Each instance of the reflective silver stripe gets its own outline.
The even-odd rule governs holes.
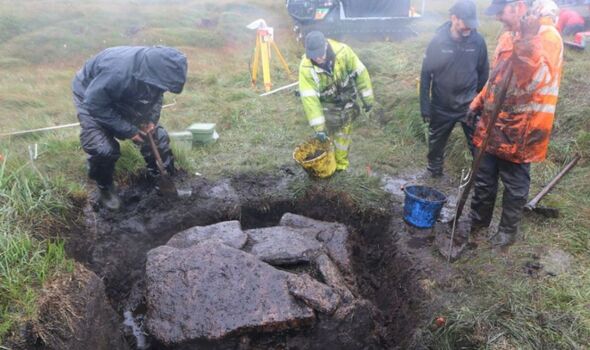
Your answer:
[[[546,86],[542,88],[538,91],[538,93],[543,95],[558,96],[559,88],[560,87],[556,84],[552,86]]]
[[[528,86],[536,86],[539,84],[544,82],[547,83],[549,82],[551,78],[550,74],[549,69],[544,63],[539,70],[537,72],[532,80],[531,84]]]
[[[312,77],[315,82],[319,88],[320,81],[319,77],[317,73],[313,67],[311,69],[310,67]]]
[[[335,141],[334,144],[335,148],[338,150],[343,151],[347,151],[349,147],[349,145],[347,145],[339,144],[339,143]]]
[[[300,96],[303,97],[318,97],[320,96],[318,92],[314,90],[307,90],[303,91],[300,91]]]
[[[349,140],[351,139],[351,135],[342,133],[340,132],[339,132],[335,134],[336,137],[342,139]]]
[[[373,96],[373,90],[371,89],[367,89],[369,90],[363,90],[361,93],[363,97],[368,97]]]
[[[309,121],[309,125],[313,127],[313,126],[317,126],[320,125],[325,124],[325,118],[322,114],[321,116],[314,118],[310,120]]]
[[[531,111],[535,112],[554,113],[556,108],[555,105],[547,104],[538,104],[534,103],[529,105]]]
[[[363,64],[359,62],[359,67],[350,75],[359,75],[365,71],[366,69],[366,68]]]

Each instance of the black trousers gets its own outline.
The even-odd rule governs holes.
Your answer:
[[[522,217],[522,212],[528,198],[530,183],[530,163],[515,163],[501,159],[489,153],[485,153],[480,164],[480,168],[476,174],[474,192],[472,197],[470,217],[472,221],[472,226],[477,227],[486,227],[490,225],[498,189],[498,179],[501,179],[504,186],[502,209],[502,214],[498,231],[507,234],[516,234],[518,230],[518,226]]]
[[[79,100],[73,98],[78,111],[78,116],[81,126],[80,139],[83,150],[87,153],[88,169],[88,175],[90,179],[95,180],[99,188],[105,188],[112,185],[115,165],[121,154],[119,143],[111,133],[98,124],[94,118],[79,104]],[[174,174],[174,158],[170,146],[170,141],[167,131],[157,123],[153,136],[164,165],[168,172]],[[154,155],[147,140],[140,147],[140,151],[146,163],[148,171],[150,175],[157,176],[159,172]]]
[[[469,149],[473,156],[475,151],[472,141],[474,129],[472,126],[463,121],[465,117],[457,118],[452,118],[441,116],[433,115],[429,125],[429,137],[428,141],[429,149],[427,157],[428,161],[428,170],[435,175],[439,175],[443,173],[444,155],[445,147],[449,137],[456,123],[459,122],[461,125],[466,138]]]

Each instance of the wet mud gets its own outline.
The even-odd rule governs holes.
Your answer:
[[[403,223],[403,200],[395,186],[385,182],[384,189],[391,188],[392,200],[387,206],[359,209],[344,193],[330,192],[319,186],[310,186],[304,195],[294,198],[289,184],[306,174],[286,167],[277,175],[244,174],[216,181],[182,175],[175,180],[177,187],[188,191],[191,195],[170,200],[162,197],[147,183],[139,180],[120,192],[125,206],[123,212],[113,213],[88,205],[83,210],[83,219],[70,233],[66,239],[68,253],[102,278],[111,304],[121,317],[121,328],[125,330],[129,345],[136,349],[171,349],[151,339],[149,334],[140,339],[144,302],[146,253],[152,249],[164,244],[176,233],[195,226],[203,226],[230,220],[239,220],[243,229],[260,228],[276,225],[283,214],[289,212],[324,221],[344,223],[352,234],[351,246],[353,274],[346,279],[362,297],[372,304],[372,312],[355,316],[358,329],[376,323],[374,349],[393,349],[420,348],[416,330],[431,322],[432,312],[440,303],[425,286],[451,278],[452,272],[432,250],[433,232],[426,230],[416,230]],[[263,334],[240,334],[230,343],[241,349],[309,348],[310,339],[317,339],[320,346],[330,346],[321,342],[331,331],[318,315],[320,326]],[[203,348],[223,348],[223,344],[208,344]],[[293,269],[307,269],[300,266]]]

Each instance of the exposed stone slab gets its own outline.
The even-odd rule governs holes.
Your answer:
[[[178,233],[171,238],[167,243],[167,245],[177,248],[186,248],[210,239],[218,240],[227,245],[240,250],[246,243],[248,237],[242,230],[239,221],[233,220],[235,221],[228,221],[206,226],[196,226]]]
[[[298,299],[302,300],[305,304],[322,313],[331,314],[336,310],[340,302],[340,296],[336,293],[328,286],[319,282],[306,274],[298,275],[293,274],[288,277],[287,282],[289,288],[289,292]]]
[[[245,231],[254,243],[251,249],[251,253],[264,261],[274,265],[279,265],[303,263],[309,262],[311,258],[321,250],[322,246],[320,242],[306,234],[299,229],[281,226],[249,230]]]
[[[314,262],[316,267],[325,283],[334,289],[342,298],[344,302],[349,302],[355,298],[347,286],[345,281],[337,267],[331,259],[325,254],[321,254],[315,258]]]
[[[343,272],[348,273],[352,272],[351,259],[348,247],[350,234],[346,226],[339,223],[327,222],[313,219],[303,216],[290,213],[285,213],[280,220],[280,225],[289,227],[306,229],[310,231],[316,231],[316,237],[323,243],[328,254]]]
[[[301,305],[289,294],[287,283],[287,274],[259,260],[252,255],[218,242],[208,241],[183,249],[178,249],[168,246],[162,246],[151,250],[148,254],[146,266],[146,295],[147,309],[146,326],[151,335],[166,345],[170,345],[199,340],[217,340],[246,331],[260,332],[268,330],[274,331],[300,327],[314,321],[314,313],[311,308]]]

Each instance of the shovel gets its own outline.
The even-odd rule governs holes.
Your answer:
[[[554,208],[539,206],[538,203],[561,179],[564,175],[570,171],[577,163],[581,157],[579,154],[576,154],[573,160],[566,165],[536,196],[529,202],[524,207],[525,211],[534,212],[546,217],[551,218],[555,218],[559,217],[559,210],[556,208]]]
[[[178,193],[176,187],[173,182],[169,175],[164,166],[159,152],[153,138],[152,134],[148,132],[146,134],[148,138],[152,151],[156,159],[156,163],[158,167],[160,174],[158,181],[159,190],[162,195],[169,198],[173,197],[177,197]]]
[[[453,244],[455,237],[455,232],[461,215],[478,171],[490,137],[491,132],[500,113],[502,105],[506,97],[509,83],[512,77],[512,63],[508,61],[503,64],[508,64],[505,76],[498,86],[495,92],[495,98],[491,110],[490,117],[486,126],[486,134],[482,141],[480,150],[472,164],[471,169],[465,177],[462,173],[459,189],[460,194],[453,219],[450,221],[451,229],[447,260],[447,264],[450,263],[453,250]],[[502,70],[498,67],[491,79],[495,79],[495,75]]]
[[[453,228],[455,227],[461,215],[468,196],[475,180],[476,174],[478,170],[489,140],[491,132],[498,116],[500,114],[501,108],[506,96],[510,80],[511,80],[513,71],[511,61],[504,63],[509,65],[506,72],[504,79],[498,87],[493,105],[492,106],[490,117],[486,126],[486,134],[481,144],[480,150],[472,164],[471,170],[469,174],[469,180],[465,185],[457,206],[455,216],[452,221]]]

